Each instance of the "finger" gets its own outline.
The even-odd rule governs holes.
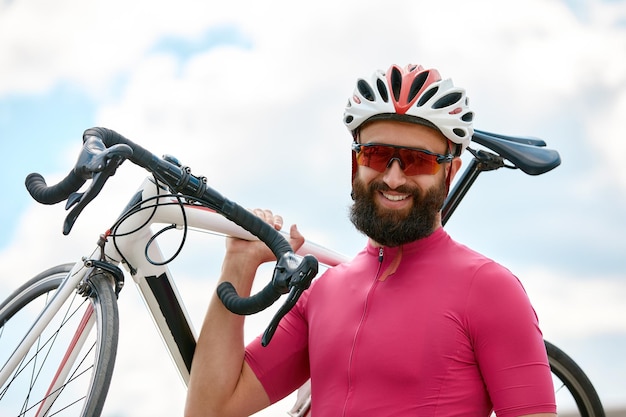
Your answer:
[[[282,216],[278,215],[275,215],[273,218],[273,225],[276,230],[281,230],[283,226],[283,220]]]
[[[264,220],[264,221],[268,221],[268,211],[270,216],[272,211],[260,209],[258,208],[254,208],[256,209],[251,210],[256,216]]]
[[[294,251],[296,251],[304,244],[305,240],[304,236],[301,234],[297,227],[295,224],[290,227],[289,240],[289,242],[292,247]]]
[[[272,211],[268,209],[261,209],[257,208],[252,210],[253,213],[276,229],[277,230],[281,230],[283,225],[283,220],[282,216],[278,215],[274,215]]]

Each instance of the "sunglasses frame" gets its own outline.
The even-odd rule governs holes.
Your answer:
[[[357,156],[358,161],[358,155],[362,150],[362,148],[373,147],[382,147],[396,149],[401,150],[405,150],[416,151],[423,154],[436,157],[436,162],[440,165],[444,163],[449,162],[453,160],[455,156],[449,153],[447,154],[441,154],[429,151],[424,149],[395,145],[380,143],[367,143],[363,144],[356,142],[352,142],[352,149]],[[397,159],[402,165],[406,165],[399,156],[392,156],[387,163],[386,167],[388,168],[390,163],[393,159]],[[402,169],[404,173],[406,167]],[[436,171],[435,173],[431,175],[436,175]],[[378,172],[384,172],[383,170]]]

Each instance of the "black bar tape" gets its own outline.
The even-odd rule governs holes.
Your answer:
[[[72,170],[62,181],[55,185],[51,186],[47,186],[46,182],[42,175],[38,173],[32,173],[27,176],[25,182],[26,187],[31,196],[39,203],[50,205],[64,201],[74,192],[80,189],[80,188],[85,182],[85,180],[76,174]]]
[[[277,259],[281,258],[284,254],[292,250],[291,246],[283,236],[272,226],[257,216],[232,201],[226,201],[221,211],[225,217],[239,225],[256,236],[268,246]]]
[[[236,290],[230,282],[223,282],[218,285],[217,292],[218,296],[227,309],[235,314],[244,315],[249,315],[257,313],[271,306],[282,294],[275,290],[271,282],[262,290],[253,296],[249,297],[240,297]]]

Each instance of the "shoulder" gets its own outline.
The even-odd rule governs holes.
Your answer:
[[[466,302],[466,310],[467,318],[475,330],[481,329],[503,334],[507,334],[514,329],[519,330],[527,327],[530,332],[538,329],[538,319],[529,297],[520,280],[507,269],[493,261],[484,264],[477,269],[472,279]]]
[[[509,269],[494,261],[488,260],[476,268],[472,277],[471,288],[471,295],[483,297],[503,297],[509,295],[521,296],[526,299],[527,295],[521,282]]]
[[[450,263],[457,265],[461,268],[465,269],[465,273],[471,277],[473,286],[490,288],[495,287],[511,287],[517,289],[522,289],[520,281],[508,268],[489,257],[447,236],[445,243],[447,250],[445,250],[445,255]]]

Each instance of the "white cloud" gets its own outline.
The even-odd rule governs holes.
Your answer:
[[[539,315],[546,338],[569,339],[590,339],[604,334],[619,333],[626,333],[626,306],[622,301],[626,296],[626,284],[620,276],[589,276],[582,279],[576,276],[565,275],[560,271],[540,268],[531,268],[523,272],[523,283]]]
[[[587,121],[586,128],[588,135],[591,140],[592,148],[600,153],[594,157],[599,159],[605,168],[601,177],[597,179],[602,184],[610,184],[615,181],[619,187],[626,190],[626,171],[621,157],[626,151],[626,145],[623,132],[624,116],[626,112],[626,75],[624,76],[620,86],[605,86],[615,91],[607,101],[601,103],[598,109],[591,114],[592,120]],[[622,197],[624,193],[617,193],[616,198]],[[625,66],[623,74],[626,74],[626,65]]]

